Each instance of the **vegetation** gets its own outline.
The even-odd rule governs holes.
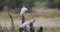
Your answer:
[[[18,9],[16,8],[22,8],[20,7],[25,6],[30,9],[33,5],[34,7],[34,0],[0,0],[0,10],[3,10],[3,6],[4,8],[5,6],[9,8],[10,9],[16,9],[14,8]]]
[[[25,13],[24,15],[26,19],[26,20],[33,19],[37,17],[41,17],[48,18],[60,18],[60,14],[58,13],[54,13],[49,15],[47,14],[41,15],[43,14],[33,13]],[[21,19],[21,16],[18,14],[12,14],[13,19]],[[3,17],[5,19],[9,19],[9,16],[5,14],[4,15],[0,14],[0,17]]]
[[[55,0],[54,3],[56,7],[60,9],[60,0]]]
[[[60,28],[44,28],[43,32],[60,32]],[[13,31],[9,30],[3,30],[3,32],[19,32],[18,28],[17,30]],[[2,30],[0,30],[0,32],[2,32]],[[37,32],[37,29],[35,29],[36,31]]]
[[[2,11],[4,6],[5,7],[5,6],[8,7],[9,9],[17,9],[20,10],[20,9],[22,6],[26,6],[30,11],[32,7],[37,5],[37,6],[40,6],[41,7],[41,6],[43,7],[46,6],[50,8],[59,8],[60,9],[60,0],[0,0],[0,11]],[[39,4],[39,5],[38,5]]]
[[[43,6],[47,7],[46,6],[50,8],[59,8],[60,10],[60,0],[37,0],[37,4],[35,5],[42,7],[40,6],[45,7]]]
[[[36,6],[41,7],[46,7],[46,6],[50,8],[59,8],[60,10],[60,0],[0,0],[0,11],[3,11],[4,7],[9,7],[7,9],[11,11],[13,11],[15,12],[14,8],[15,10],[16,8],[16,12],[19,12],[21,10],[19,9],[23,7],[21,6],[26,6],[29,10],[30,13],[32,7]],[[0,27],[0,32],[20,32],[18,31],[20,30],[16,29],[15,28],[12,18],[13,17],[14,21],[15,19],[19,19],[20,21],[21,16],[18,14],[12,14],[12,15],[11,17],[10,15],[6,15],[7,13],[6,14],[4,13],[1,14],[0,12],[0,18],[1,16],[3,21],[5,19],[6,21],[6,18],[9,22],[9,16],[10,16],[12,23],[13,25],[11,26],[13,26],[11,30],[10,28],[10,30],[6,28],[7,29],[4,28],[3,30],[1,26]],[[45,15],[40,14],[28,13],[30,14],[26,13],[24,14],[26,18],[26,20],[32,19],[36,17],[41,17],[48,18],[52,18],[56,17],[60,18],[60,14],[58,13],[54,13],[49,15],[45,14]],[[44,28],[44,32],[60,32],[60,28]],[[13,10],[11,10],[11,9],[12,9]],[[1,24],[0,23],[0,25],[1,25]],[[12,29],[13,29],[13,30],[12,31]]]

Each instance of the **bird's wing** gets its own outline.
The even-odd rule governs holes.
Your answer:
[[[25,13],[24,7],[23,9],[22,7],[20,14],[21,15]]]

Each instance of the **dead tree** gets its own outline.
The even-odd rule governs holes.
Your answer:
[[[25,18],[23,14],[22,17],[22,25],[25,21]]]
[[[19,32],[23,32],[21,31],[27,32],[27,30],[26,25],[25,27],[21,27],[19,28]],[[22,25],[25,21],[25,18],[23,14],[22,17]]]
[[[4,32],[3,31],[3,30],[1,26],[0,25],[0,29],[1,31],[0,32]]]
[[[15,30],[14,25],[13,19],[11,14],[8,12],[8,14],[11,20],[13,30]]]
[[[30,26],[30,32],[35,32],[35,30],[33,24],[35,21],[34,19],[33,22],[31,22],[29,26]]]
[[[38,31],[36,32],[43,32],[43,27],[40,27]]]
[[[21,26],[19,29],[19,32],[23,32],[23,28]]]

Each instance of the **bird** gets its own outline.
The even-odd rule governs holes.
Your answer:
[[[20,15],[23,15],[27,10],[28,12],[28,8],[25,7],[25,6],[23,6],[20,12]]]

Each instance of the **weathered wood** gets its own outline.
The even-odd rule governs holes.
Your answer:
[[[23,28],[21,26],[19,29],[19,32],[23,32]]]
[[[43,32],[43,27],[40,27],[38,31],[36,32]]]
[[[8,12],[8,14],[11,20],[12,26],[13,29],[11,29],[15,31],[13,19],[11,14]]]
[[[25,18],[23,14],[22,17],[22,25],[25,21]]]
[[[31,22],[29,26],[30,26],[30,32],[35,32],[35,30],[33,24],[35,21],[34,19],[33,22]]]
[[[1,26],[0,27],[1,32],[3,32],[3,30]]]

